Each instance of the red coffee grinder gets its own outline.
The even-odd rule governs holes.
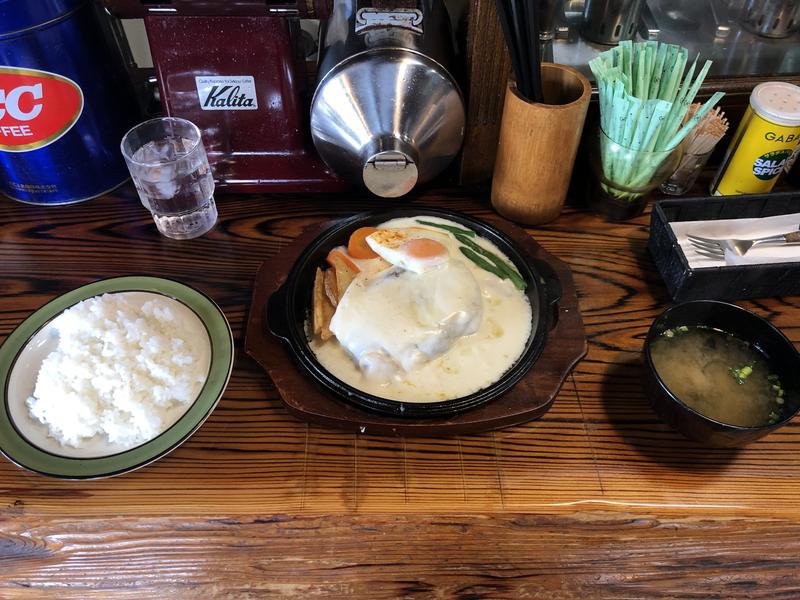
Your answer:
[[[219,190],[241,192],[299,192],[332,191],[345,187],[316,154],[309,134],[305,63],[299,51],[299,18],[323,19],[330,13],[329,0],[299,0],[280,2],[257,0],[103,0],[109,11],[120,18],[143,18],[158,82],[164,112],[168,115],[186,118],[200,127]]]

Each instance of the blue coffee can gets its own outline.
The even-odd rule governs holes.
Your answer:
[[[128,172],[119,149],[120,138],[137,119],[137,105],[119,53],[111,50],[92,3],[85,0],[0,0],[0,192],[13,199],[32,204],[55,205],[77,202],[98,196],[113,189],[128,179]]]

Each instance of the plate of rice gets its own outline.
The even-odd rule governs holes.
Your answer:
[[[21,323],[0,348],[0,451],[17,466],[49,476],[72,479],[104,478],[140,468],[169,453],[192,435],[210,415],[224,392],[233,367],[233,335],[222,310],[206,295],[177,281],[147,276],[127,276],[98,281],[73,290],[49,302]]]

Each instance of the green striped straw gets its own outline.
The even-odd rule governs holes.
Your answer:
[[[669,154],[719,101],[725,94],[716,92],[689,121],[683,124],[684,118],[711,66],[712,61],[706,61],[695,78],[698,63],[696,58],[684,76],[688,62],[688,50],[680,46],[649,41],[635,44],[630,41],[622,41],[619,45],[600,54],[588,63],[598,84],[602,130],[611,141],[625,148],[642,153],[634,160],[630,160],[630,153],[612,151],[607,144],[601,144],[601,163],[606,180],[622,188],[640,188],[648,183]],[[620,191],[604,185],[605,190],[623,199],[633,200],[641,194]]]

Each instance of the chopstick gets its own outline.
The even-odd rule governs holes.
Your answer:
[[[526,11],[528,15],[526,19],[529,56],[530,56],[529,67],[531,74],[531,97],[534,102],[543,103],[543,96],[541,84],[541,62],[539,36],[539,26],[540,18],[537,0],[521,0],[527,9]]]
[[[496,0],[496,6],[511,60],[512,68],[514,72],[518,91],[527,101],[542,102],[541,81],[541,73],[540,66],[541,62],[538,35],[539,16],[536,0]]]
[[[519,93],[526,98],[530,98],[530,86],[528,80],[528,72],[525,66],[525,61],[524,52],[520,45],[519,24],[520,20],[517,16],[517,6],[515,0],[497,0],[498,10],[498,14],[504,14],[504,18],[507,26],[504,33],[512,62],[512,67],[516,77],[516,83]]]

